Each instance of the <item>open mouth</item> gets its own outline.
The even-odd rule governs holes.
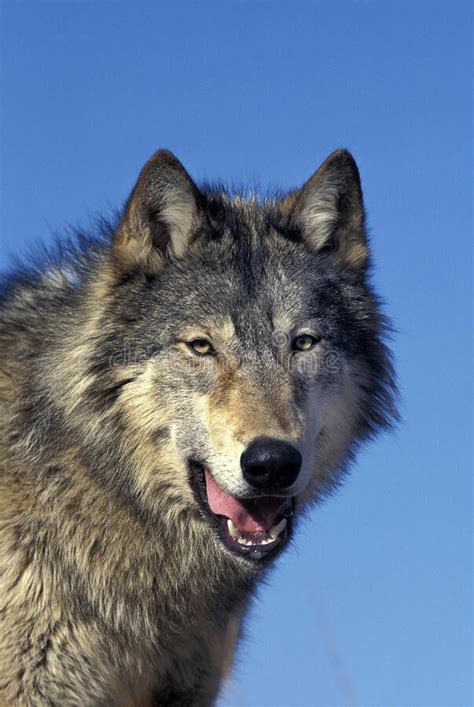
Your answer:
[[[235,553],[255,561],[264,561],[283,547],[290,534],[294,499],[268,496],[263,496],[245,499],[232,496],[222,489],[206,467],[193,460],[190,464],[190,479],[195,496],[203,512],[211,521],[225,546]]]

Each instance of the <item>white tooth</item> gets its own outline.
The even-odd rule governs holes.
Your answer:
[[[270,533],[272,540],[276,540],[281,533],[285,528],[287,524],[287,522],[286,518],[283,518],[280,522],[271,528]]]
[[[235,539],[239,539],[239,532],[238,530],[231,519],[227,519],[227,525],[229,534]]]

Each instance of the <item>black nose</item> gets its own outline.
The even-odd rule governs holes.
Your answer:
[[[293,485],[297,478],[302,464],[302,457],[299,451],[289,443],[278,439],[266,438],[259,438],[252,442],[241,456],[241,465],[244,478],[252,487],[269,492],[273,492],[287,488]]]

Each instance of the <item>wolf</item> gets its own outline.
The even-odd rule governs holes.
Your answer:
[[[114,219],[102,222],[90,232],[79,232],[40,260],[14,269],[2,279],[0,345],[0,697],[1,705],[76,707],[179,705],[214,705],[229,667],[252,596],[279,554],[285,549],[305,511],[323,500],[341,483],[360,445],[396,420],[396,384],[387,338],[390,329],[370,280],[371,261],[359,171],[347,150],[335,151],[302,187],[285,194],[256,195],[218,185],[196,183],[173,154],[161,149],[145,165],[127,203]]]

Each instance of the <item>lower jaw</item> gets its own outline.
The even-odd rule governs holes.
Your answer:
[[[227,519],[220,516],[217,520],[217,530],[221,543],[236,556],[260,565],[268,563],[282,550],[287,543],[289,535],[288,525],[274,541],[264,544],[257,543],[248,545],[244,545],[240,543],[229,534],[227,527]]]

